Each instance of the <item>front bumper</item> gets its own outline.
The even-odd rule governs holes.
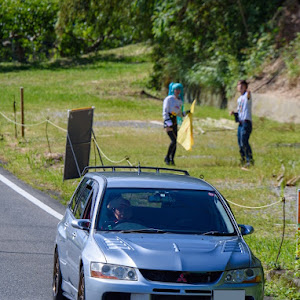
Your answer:
[[[263,300],[264,292],[263,283],[233,284],[226,284],[221,280],[214,284],[191,284],[163,283],[145,280],[144,278],[140,276],[138,281],[112,280],[104,279],[97,279],[87,276],[85,277],[86,283],[86,299],[89,300],[168,300],[183,300],[187,299],[212,300]]]

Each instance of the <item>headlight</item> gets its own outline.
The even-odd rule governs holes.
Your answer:
[[[135,269],[133,268],[118,265],[104,264],[105,263],[92,262],[90,266],[91,270],[91,277],[99,278],[104,279],[111,279],[126,280],[137,281],[137,275]]]
[[[246,269],[239,269],[235,270],[227,271],[225,277],[225,283],[257,283],[262,282],[262,272],[260,268],[250,268]]]

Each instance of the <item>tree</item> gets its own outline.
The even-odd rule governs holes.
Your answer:
[[[275,1],[269,0],[262,2],[258,0],[249,1],[243,0],[200,0],[196,1],[188,0],[161,0],[156,3],[154,12],[153,23],[154,42],[156,46],[154,50],[154,72],[152,76],[152,83],[158,85],[155,87],[160,88],[162,83],[166,84],[171,81],[180,81],[190,88],[210,87],[214,89],[219,89],[223,94],[230,88],[237,77],[245,72],[243,63],[247,58],[247,49],[253,47],[257,39],[268,30],[268,21],[275,13],[282,1]]]
[[[0,60],[16,60],[22,62],[49,57],[50,52],[53,48],[56,39],[54,27],[56,22],[58,9],[56,1],[46,0],[42,1],[38,0],[2,0],[0,8],[0,41],[2,45],[0,52]]]
[[[133,1],[129,0],[100,0],[96,1],[92,0],[61,0],[59,18],[57,26],[57,32],[59,39],[59,47],[61,55],[69,56],[70,55],[77,55],[94,51],[99,49],[112,48],[147,39],[151,36],[151,20],[154,1],[138,0]]]

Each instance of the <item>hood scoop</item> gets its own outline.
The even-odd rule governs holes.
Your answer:
[[[105,238],[103,240],[105,244],[107,249],[110,250],[120,250],[118,249],[127,250],[132,250],[134,249],[130,246],[120,238],[118,237],[114,237],[116,238],[109,238],[111,239]]]
[[[242,244],[236,241],[227,241],[226,243],[225,241],[222,251],[224,253],[229,252],[244,253],[244,249]]]

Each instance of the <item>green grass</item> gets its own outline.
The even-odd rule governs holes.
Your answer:
[[[162,102],[141,97],[140,92],[146,90],[146,85],[152,66],[148,59],[149,51],[147,46],[133,46],[116,50],[101,52],[93,57],[86,57],[76,61],[68,60],[55,61],[38,65],[0,64],[1,112],[13,120],[13,100],[17,103],[17,121],[20,122],[20,86],[24,87],[25,103],[25,124],[34,124],[49,118],[53,122],[66,130],[67,124],[67,110],[76,108],[91,106],[95,106],[94,129],[101,149],[111,160],[119,160],[128,155],[131,162],[149,166],[164,166],[163,159],[169,143],[169,139],[163,129],[148,127],[138,128],[121,126],[117,127],[109,126],[109,122],[121,120],[162,121]],[[239,157],[236,134],[236,130],[225,130],[209,123],[208,117],[214,119],[225,119],[231,127],[235,127],[227,111],[209,107],[196,106],[194,135],[195,143],[192,151],[187,152],[179,145],[176,156],[176,167],[189,170],[191,175],[198,177],[203,174],[204,179],[215,185],[228,200],[245,206],[260,206],[278,201],[279,197],[275,194],[276,178],[284,171],[286,181],[300,174],[299,143],[300,125],[279,123],[262,118],[254,118],[254,127],[250,142],[252,146],[256,165],[248,171],[242,170],[239,165]],[[20,138],[20,129],[18,125],[18,138],[15,139],[14,125],[0,116],[0,133],[4,136],[0,143],[0,158],[4,167],[29,184],[48,193],[66,204],[79,180],[63,181],[63,160],[55,161],[47,156],[49,151],[46,136],[46,124],[25,128],[25,139]],[[274,267],[280,243],[282,227],[282,203],[269,208],[250,210],[231,205],[238,223],[254,225],[255,233],[246,239],[254,253],[262,260],[266,272]],[[295,227],[287,225],[285,238],[278,262],[281,268],[293,270],[295,263]],[[267,284],[267,294],[279,299],[299,299],[299,292],[281,279],[275,279]],[[65,154],[66,133],[48,124],[48,134],[52,153]],[[287,203],[290,211],[287,215],[287,224],[295,223],[292,210],[296,210],[295,203]],[[90,164],[94,164],[94,152],[92,147]],[[98,126],[99,122],[108,121],[107,126]],[[161,99],[166,95],[156,93]],[[105,164],[112,164],[104,159]]]

